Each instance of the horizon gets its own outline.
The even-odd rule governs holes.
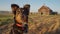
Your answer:
[[[30,10],[31,9],[30,11],[33,12],[37,12],[39,8],[42,8],[40,7],[44,5],[44,4],[48,7],[54,11],[58,11],[56,12],[60,13],[60,4],[59,6],[60,1],[59,3],[60,0],[52,0],[54,1],[50,0],[9,0],[3,1],[5,0],[0,0],[0,11],[11,11],[11,6],[10,8],[11,4],[17,4],[21,7],[22,7],[26,4],[30,4],[31,6]]]

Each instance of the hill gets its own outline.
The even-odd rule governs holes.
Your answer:
[[[8,11],[0,11],[0,14],[10,14],[12,12]]]

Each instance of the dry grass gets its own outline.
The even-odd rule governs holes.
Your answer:
[[[60,33],[60,16],[56,15],[43,16],[40,16],[39,14],[32,16],[31,14],[30,17],[29,22],[30,20],[34,22],[31,24],[30,23],[29,30],[29,34],[60,34],[59,31]]]
[[[49,15],[49,16],[40,16],[38,13],[37,14],[31,14],[29,15],[29,31],[28,34],[60,34],[60,15]],[[8,34],[10,30],[11,26],[10,25],[8,25],[10,28],[8,28],[8,30],[6,31],[6,33],[3,34]],[[8,32],[7,31],[8,31]]]

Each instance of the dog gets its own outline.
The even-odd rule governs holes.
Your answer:
[[[14,18],[14,22],[15,22],[11,31],[10,34],[21,34],[29,32],[28,31],[28,16],[29,14],[30,6],[31,5],[27,4],[22,8],[21,8],[16,4],[12,4],[11,7],[13,14]]]

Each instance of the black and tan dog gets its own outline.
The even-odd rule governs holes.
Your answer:
[[[14,18],[14,22],[15,22],[11,31],[10,34],[23,34],[25,31],[27,34],[28,30],[28,17],[29,13],[30,5],[28,5],[28,4],[23,7],[25,8],[21,8],[16,4],[12,4],[11,6]]]

